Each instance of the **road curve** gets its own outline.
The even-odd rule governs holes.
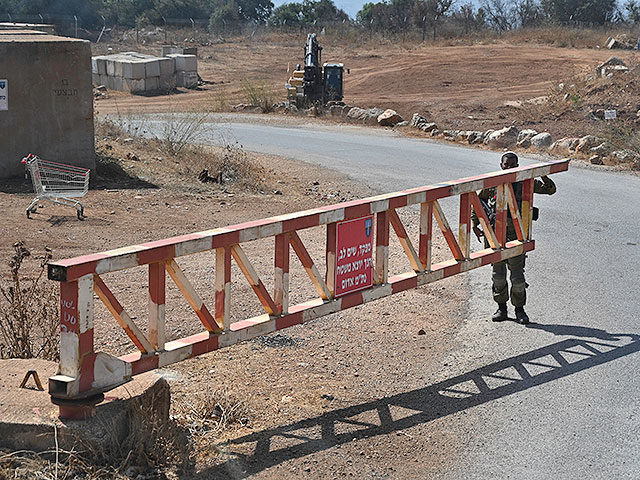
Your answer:
[[[490,479],[500,478],[529,479],[639,478],[640,459],[640,376],[638,370],[640,292],[640,176],[571,166],[568,172],[552,176],[559,189],[553,197],[535,196],[541,219],[534,224],[535,251],[529,255],[526,272],[529,298],[527,310],[533,322],[528,328],[509,322],[494,324],[487,320],[495,307],[490,298],[490,270],[485,268],[466,273],[469,289],[467,316],[457,334],[458,347],[442,367],[442,378],[450,379],[452,386],[447,393],[455,404],[453,416],[469,409],[476,418],[473,431],[463,432],[464,448],[446,479]],[[256,116],[212,116],[196,140],[206,144],[238,142],[247,150],[287,157],[340,171],[384,193],[497,170],[500,154],[422,139],[406,138],[387,130],[288,122],[282,126]],[[148,134],[161,134],[164,122],[161,116],[126,120]],[[523,157],[521,164],[540,160]],[[455,213],[449,221],[456,224]]]

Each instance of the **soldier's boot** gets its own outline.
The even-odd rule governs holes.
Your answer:
[[[524,325],[529,323],[529,318],[525,311],[523,307],[516,307],[515,310],[516,318],[517,322]]]
[[[506,303],[498,303],[498,308],[494,314],[492,315],[491,320],[494,322],[499,322],[507,320],[508,316],[507,315],[507,307]]]

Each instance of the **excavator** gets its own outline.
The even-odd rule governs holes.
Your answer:
[[[304,67],[298,64],[286,86],[289,100],[299,108],[305,108],[312,105],[323,104],[334,101],[341,101],[343,97],[343,79],[344,67],[342,63],[328,63],[322,64],[321,58],[322,48],[319,44],[316,33],[309,33],[307,37],[304,55]]]

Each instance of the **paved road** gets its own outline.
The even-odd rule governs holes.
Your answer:
[[[490,271],[487,267],[467,274],[469,288],[468,317],[457,335],[458,349],[452,352],[441,377],[453,384],[443,394],[452,396],[451,414],[472,409],[475,419],[473,431],[464,433],[464,448],[447,478],[583,479],[588,478],[640,478],[640,378],[638,366],[640,343],[639,310],[640,272],[640,176],[592,170],[572,166],[569,172],[553,175],[559,190],[553,197],[536,196],[536,204],[541,209],[541,220],[533,225],[537,248],[528,258],[527,280],[530,285],[528,311],[534,323],[526,328],[511,322],[496,325],[486,320],[494,308],[488,287]],[[420,139],[403,138],[387,131],[346,126],[275,125],[268,123],[248,123],[245,117],[218,117],[199,140],[205,143],[237,140],[248,150],[285,156],[335,169],[385,192],[497,170],[498,154]],[[147,119],[144,129],[158,132],[159,121]],[[457,222],[452,212],[451,224]]]

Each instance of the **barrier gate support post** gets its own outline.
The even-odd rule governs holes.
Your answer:
[[[534,182],[536,177],[568,170],[568,159],[511,169],[240,224],[54,262],[49,265],[48,277],[60,283],[61,358],[58,373],[49,379],[49,391],[63,418],[83,418],[92,415],[104,392],[130,380],[133,376],[249,339],[388,296],[533,250],[532,225]],[[148,265],[148,335],[142,332],[108,287],[102,276],[141,265]],[[165,309],[167,272],[202,324],[204,332],[167,342]],[[101,300],[138,350],[120,357],[94,349],[94,294]],[[208,251],[215,251],[215,303],[212,314],[175,259]],[[231,260],[237,264],[265,310],[264,314],[231,323]],[[247,241],[275,237],[273,296],[268,292],[241,245]],[[319,296],[295,305],[289,305],[289,272],[292,247]],[[326,229],[326,271],[324,279],[297,232],[324,225]],[[390,233],[393,229],[411,266],[411,271],[392,275],[389,271]],[[418,247],[416,251],[396,209],[420,204]],[[496,187],[497,199],[495,231],[491,226],[477,194],[478,189]],[[434,217],[453,257],[434,264],[432,260],[433,221]],[[455,235],[438,200],[455,196],[460,197],[458,236]],[[471,250],[471,213],[477,214],[490,247],[477,251]],[[508,215],[512,217],[518,240],[506,242],[506,234]],[[522,205],[518,206],[512,185],[516,182],[522,182]]]

